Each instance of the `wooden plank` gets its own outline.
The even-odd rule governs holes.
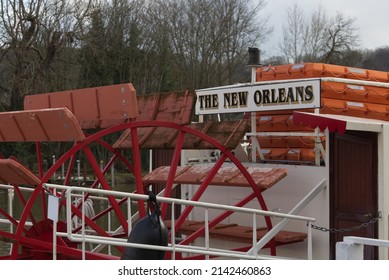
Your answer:
[[[198,131],[202,131],[207,128],[206,132],[203,132],[221,144],[227,149],[231,150],[236,148],[240,143],[246,133],[250,131],[250,123],[248,119],[243,119],[235,121],[228,121],[218,122],[214,121],[203,123],[193,123],[188,126],[193,129]],[[211,144],[206,141],[202,140],[200,141],[196,136],[192,134],[187,134],[185,140],[187,149],[214,149],[215,147]]]
[[[104,128],[123,123],[138,116],[138,110],[136,96],[136,92],[132,84],[119,84],[115,85],[80,89],[26,96],[24,102],[24,110],[30,110],[66,107],[74,114],[83,129]]]
[[[252,234],[253,228],[246,226],[241,226],[234,224],[217,224],[217,225],[209,229],[210,235],[211,238],[229,241],[241,242],[243,243],[252,244]],[[281,245],[304,241],[307,237],[306,233],[297,232],[289,231],[280,231],[275,237],[276,245]],[[187,235],[191,234],[198,230],[204,226],[204,221],[193,221],[187,220],[183,222],[183,223],[178,232],[179,233]],[[268,232],[267,228],[257,228],[257,240],[259,240]],[[167,228],[171,229],[171,220],[163,221]]]
[[[287,169],[275,168],[247,167],[246,169],[253,179],[257,187],[261,189],[266,189],[271,187],[287,175]],[[199,185],[212,170],[212,166],[198,165],[194,165],[192,166],[178,166],[174,182],[176,184],[195,184]],[[250,186],[247,180],[236,166],[222,166],[219,170],[209,185],[222,186],[250,187]],[[143,177],[142,181],[146,184],[161,183],[166,182],[170,170],[170,166],[163,166],[154,170],[150,173]]]
[[[182,125],[186,125],[191,123],[193,114],[196,97],[194,91],[182,91],[180,92],[172,92],[155,94],[141,95],[137,97],[137,99],[139,114],[137,118],[138,121],[153,120],[173,122]]]
[[[66,108],[58,108],[54,109],[48,109],[34,110],[20,111],[4,112],[0,113],[0,142],[33,142],[37,141],[41,142],[50,141],[79,141],[85,139],[84,134],[74,115]]]
[[[196,97],[194,92],[190,91],[185,91],[181,92],[175,92],[155,94],[143,95],[137,97],[138,106],[139,110],[139,114],[136,120],[139,121],[163,121],[175,123],[181,125],[187,125],[191,123]],[[152,149],[158,149],[174,148],[177,134],[177,131],[173,129],[161,127],[147,127],[145,128],[139,128],[138,132],[141,148]],[[130,130],[126,130],[119,138],[114,145],[115,148],[125,149],[126,148],[131,148],[132,145],[130,135]]]
[[[24,166],[12,159],[0,159],[0,183],[7,184],[13,184],[22,185],[22,184],[35,186],[41,183],[40,179]]]
[[[252,227],[236,226],[234,227],[229,227],[218,229],[210,229],[210,236],[213,238],[224,240],[240,242],[248,243],[252,243]],[[284,231],[280,231],[275,237],[276,243],[287,244],[303,241],[307,238],[307,234],[298,232]],[[259,240],[269,231],[266,229],[260,228],[262,229],[257,229],[257,240]]]
[[[218,122],[212,121],[205,123],[194,123],[187,126],[192,129],[203,132],[228,149],[235,149],[249,129],[249,121],[245,119],[235,121],[230,121]],[[142,142],[141,148],[148,149],[173,149],[176,145],[176,138],[178,134],[178,131],[174,129],[162,127],[157,127],[151,131],[149,128],[142,128],[138,129],[138,135]],[[183,145],[183,149],[215,149],[215,146],[193,134],[186,133]],[[132,147],[131,139],[129,131],[125,131],[119,138],[114,145],[115,148],[124,149]]]

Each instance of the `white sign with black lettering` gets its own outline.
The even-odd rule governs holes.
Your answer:
[[[304,80],[251,84],[204,89],[196,91],[197,98],[196,105],[196,114],[216,114],[225,113],[248,112],[278,110],[291,110],[312,108],[316,108],[320,107],[320,79],[308,79]]]

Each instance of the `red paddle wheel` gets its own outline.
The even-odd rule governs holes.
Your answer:
[[[200,186],[190,199],[200,202],[206,189],[211,185],[247,187],[251,189],[251,193],[234,205],[241,207],[254,200],[258,202],[259,208],[267,210],[261,192],[273,185],[287,174],[282,168],[264,172],[261,168],[243,166],[233,152],[248,129],[247,120],[224,122],[191,123],[195,99],[194,92],[182,92],[135,97],[136,93],[131,84],[109,86],[28,96],[25,98],[24,111],[0,113],[0,142],[35,142],[37,163],[34,168],[30,168],[14,158],[0,159],[0,183],[12,185],[21,212],[19,217],[12,216],[7,209],[0,208],[0,214],[14,226],[12,231],[0,231],[1,240],[12,244],[12,251],[1,259],[52,259],[53,234],[53,223],[47,217],[47,196],[52,193],[60,198],[60,213],[66,206],[64,192],[45,189],[45,183],[52,182],[54,176],[59,174],[62,168],[67,167],[60,184],[67,185],[75,184],[71,181],[78,158],[82,157],[86,163],[87,169],[94,174],[88,185],[92,188],[113,189],[106,175],[115,162],[121,162],[126,171],[133,175],[136,193],[146,193],[150,185],[163,183],[165,187],[163,196],[168,197],[172,195],[172,190],[176,185],[194,183]],[[91,216],[85,218],[85,226],[99,236],[125,238],[129,233],[126,219],[122,206],[126,200],[119,201],[109,196],[107,205],[99,206]],[[206,167],[194,166],[180,166],[180,156],[184,149],[218,149],[221,155],[213,164]],[[172,149],[173,153],[169,166],[160,167],[145,175],[142,171],[141,149]],[[57,236],[57,259],[81,259],[82,254],[80,245],[65,238]],[[59,157],[53,165],[45,170],[44,166],[45,148],[49,142],[68,142],[74,145]],[[118,247],[113,255],[87,248],[86,259],[118,259],[123,249]],[[176,217],[175,232],[180,232],[187,224],[192,207],[187,207]],[[108,231],[100,225],[99,221],[108,215],[114,216],[120,230],[114,233]],[[185,235],[180,244],[189,244],[204,235],[204,227],[198,227]],[[98,146],[111,156],[106,166],[101,166],[99,158],[92,151],[94,146]],[[232,213],[224,211],[210,221],[209,227],[225,222]],[[71,211],[74,217],[81,217],[82,202],[73,204]],[[169,227],[170,222],[166,205],[161,204],[162,215]],[[59,214],[60,219],[57,226],[57,231],[66,232],[66,223]],[[138,203],[139,217],[146,215],[145,205]],[[272,254],[276,254],[276,241],[271,241],[268,245]],[[265,223],[268,230],[272,228],[271,219],[265,216]],[[90,194],[86,194],[80,201],[87,201]],[[81,226],[75,228],[74,233],[80,232]],[[235,248],[241,251],[249,248]]]

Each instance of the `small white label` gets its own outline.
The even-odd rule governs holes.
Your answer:
[[[364,106],[364,104],[362,103],[357,102],[353,102],[347,101],[347,105],[349,106],[363,108]]]
[[[59,199],[58,197],[51,195],[49,195],[48,198],[48,219],[53,220],[51,221],[57,222],[58,220]]]
[[[295,70],[303,68],[305,65],[303,64],[296,64],[291,67],[291,68]]]
[[[361,90],[361,91],[365,90],[363,86],[353,85],[347,85],[348,88],[355,90]]]
[[[347,67],[348,72],[352,73],[365,74],[366,74],[366,70],[365,69],[353,68],[348,67],[348,69]]]
[[[260,119],[260,121],[271,121],[272,119],[272,117],[270,116],[261,116]]]

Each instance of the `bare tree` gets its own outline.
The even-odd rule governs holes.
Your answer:
[[[383,47],[372,51],[368,51],[366,52],[365,57],[363,61],[363,65],[361,67],[383,71],[389,71],[389,47]]]
[[[280,46],[281,51],[285,56],[288,61],[292,61],[296,63],[301,61],[306,53],[305,48],[307,44],[307,40],[309,37],[306,19],[301,8],[295,3],[291,8],[287,9],[286,14],[287,23],[283,27],[283,40]]]
[[[0,77],[2,84],[2,100],[7,103],[9,108],[15,109],[21,107],[23,95],[50,90],[54,90],[67,85],[69,77],[63,75],[70,61],[69,49],[76,41],[78,32],[82,29],[83,20],[90,6],[90,1],[40,0],[19,1],[17,0],[0,0],[0,6],[1,58],[0,62],[3,69],[7,69],[7,75]]]
[[[15,109],[21,106],[23,95],[72,88],[126,82],[132,82],[139,93],[143,93],[205,87],[233,83],[241,80],[242,65],[246,63],[246,56],[248,47],[259,45],[271,31],[267,24],[267,18],[261,15],[265,0],[244,1],[240,0],[114,0],[110,1],[96,0],[67,1],[62,0],[0,0],[0,69],[5,70],[0,73],[0,91],[3,103],[9,108]]]
[[[318,61],[328,63],[335,63],[341,61],[343,56],[348,52],[355,50],[359,46],[357,30],[355,26],[355,19],[347,17],[339,12],[334,18],[329,18],[321,6],[307,18],[300,7],[296,3],[292,7],[287,10],[287,22],[283,27],[283,40],[280,46],[280,50],[289,62],[297,63],[303,61]]]
[[[257,45],[272,31],[267,26],[265,17],[260,18],[260,12],[264,5],[264,0],[255,1],[255,5],[251,6],[250,2],[235,0],[218,0],[214,1],[208,0],[193,0],[165,1],[154,1],[150,10],[153,17],[152,22],[158,25],[155,29],[156,34],[166,34],[175,65],[178,70],[181,87],[198,88],[235,82],[238,67],[243,63],[249,46]],[[164,14],[162,18],[156,15]]]
[[[305,46],[304,52],[303,59],[307,61],[316,61],[320,59],[325,49],[325,45],[326,31],[328,29],[329,21],[327,16],[323,8],[320,5],[312,14],[306,31],[304,40]]]
[[[237,69],[240,73],[240,66],[245,62],[248,47],[258,45],[272,32],[271,28],[266,25],[267,17],[261,15],[261,11],[265,6],[265,1],[258,1],[252,6],[249,4],[243,4],[243,1],[218,1],[214,11],[220,11],[220,17],[217,17],[222,24],[219,31],[222,35],[222,48],[217,52],[222,59],[220,60],[218,64],[221,68],[218,72],[219,76],[218,84],[229,84],[235,82],[241,78],[237,76]],[[257,18],[257,20],[252,19]],[[224,68],[224,73],[222,72]]]
[[[359,37],[356,33],[357,29],[354,25],[355,21],[355,18],[348,18],[341,13],[337,13],[337,15],[330,21],[330,25],[325,33],[325,48],[322,61],[328,63],[334,63],[338,60],[340,55],[344,52],[350,51],[354,48],[359,45]]]
[[[154,31],[156,25],[161,32],[161,18],[165,17],[165,12],[156,12],[152,20],[147,9],[149,3],[150,7],[154,7],[154,2],[149,2],[142,0],[123,0],[105,1],[96,1],[92,10],[89,24],[83,37],[81,51],[80,62],[82,62],[81,69],[82,77],[81,75],[80,86],[98,86],[103,84],[107,84],[129,82],[133,83],[139,94],[159,91],[162,79],[160,72],[160,65],[164,65],[163,61],[169,59],[169,54],[166,50],[171,50],[168,48],[160,49],[160,43],[165,39],[165,33]]]

